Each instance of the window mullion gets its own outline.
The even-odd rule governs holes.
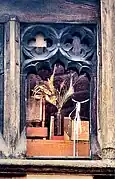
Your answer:
[[[114,19],[115,11],[111,9],[113,9],[115,5],[115,1],[111,0],[110,1],[106,1],[102,0],[101,3],[101,23],[102,29],[101,27],[102,41],[102,74],[101,93],[101,103],[100,107],[101,115],[101,120],[102,140],[102,153],[103,159],[107,159],[106,158],[110,159],[114,159],[115,157],[115,59],[114,61],[115,55],[115,41],[114,43],[115,37],[115,21]]]
[[[23,137],[21,136],[20,135],[20,25],[16,18],[17,17],[11,17],[6,28],[6,37],[8,34],[9,40],[8,38],[8,42],[6,38],[6,51],[5,70],[5,94],[4,99],[5,97],[4,104],[5,108],[4,109],[4,136],[7,143],[9,154],[10,155],[15,157],[20,154],[23,149],[20,146],[22,142],[21,143]]]

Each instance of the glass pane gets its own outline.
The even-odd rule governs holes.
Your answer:
[[[59,62],[54,65],[53,71],[49,71],[44,69],[39,70],[38,75],[32,74],[28,74],[28,93],[27,114],[26,112],[27,120],[27,138],[35,138],[41,140],[43,140],[43,144],[40,142],[41,147],[40,148],[39,155],[63,156],[79,156],[80,154],[89,155],[89,152],[86,147],[86,151],[79,151],[77,144],[78,140],[82,140],[86,142],[83,145],[87,146],[89,139],[89,107],[90,89],[89,91],[90,83],[88,77],[86,73],[82,73],[79,77],[77,72],[73,69],[65,70],[63,66]],[[49,145],[49,150],[44,146],[44,150],[41,150],[42,144]],[[79,137],[77,131],[79,129]],[[52,151],[52,144],[54,149]],[[73,143],[75,139],[75,144]]]
[[[21,123],[23,124],[26,116],[27,136],[27,156],[42,157],[44,156],[49,157],[72,157],[91,158],[91,146],[97,146],[97,132],[96,125],[97,127],[96,106],[96,72],[97,68],[96,45],[96,29],[95,25],[86,25],[88,26],[80,25],[81,26],[64,24],[35,25],[31,26],[27,24],[23,24],[21,29],[22,33],[22,89],[21,99],[22,103],[22,119]],[[24,110],[24,103],[25,105],[25,113]]]

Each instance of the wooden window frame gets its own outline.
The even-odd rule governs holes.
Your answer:
[[[100,120],[101,125],[102,139],[102,160],[91,160],[93,161],[85,160],[50,160],[31,160],[25,159],[26,145],[26,139],[25,130],[20,134],[20,75],[20,33],[20,22],[40,22],[40,15],[37,18],[29,20],[26,18],[24,19],[20,17],[18,21],[17,16],[8,16],[0,17],[0,22],[4,23],[5,28],[4,53],[4,73],[5,77],[4,84],[4,91],[6,91],[4,98],[4,134],[5,144],[6,148],[3,147],[2,151],[4,155],[1,156],[0,163],[0,174],[13,174],[24,175],[30,172],[49,173],[60,173],[96,175],[114,175],[115,171],[114,167],[115,165],[114,156],[115,150],[113,137],[115,133],[112,129],[114,123],[112,122],[113,118],[108,117],[113,115],[113,111],[108,112],[108,108],[114,108],[110,105],[113,101],[111,93],[113,92],[112,86],[114,82],[112,79],[113,72],[113,68],[111,59],[114,57],[112,53],[109,57],[109,53],[107,49],[111,50],[113,43],[107,43],[109,40],[108,33],[111,33],[110,38],[113,34],[113,31],[109,31],[112,26],[111,24],[113,15],[108,13],[110,17],[110,23],[107,19],[106,11],[108,12],[114,4],[115,2],[111,0],[111,5],[108,6],[107,1],[101,0],[101,24],[102,44],[102,48],[99,40],[99,54],[102,49],[102,55],[98,54],[99,55],[98,82],[98,116]],[[68,21],[73,23],[73,21],[80,23],[87,23],[84,18],[78,19],[78,16],[72,17],[74,20],[71,19],[71,16],[69,16]],[[66,18],[52,17],[51,15],[50,21],[62,22],[66,20]],[[95,16],[95,18],[89,18],[90,23],[99,23],[99,18]],[[48,22],[49,19],[46,15],[41,21],[44,22]],[[109,132],[105,138],[106,129]],[[110,86],[104,86],[108,82]],[[11,101],[9,105],[7,105],[7,101]],[[107,63],[109,63],[109,67],[107,70]],[[112,135],[112,139],[108,136],[111,134]],[[105,57],[107,62],[103,61]],[[105,28],[108,24],[108,29]],[[110,125],[108,127],[108,121]],[[109,106],[107,109],[107,104]],[[9,119],[10,121],[10,126],[9,123]]]

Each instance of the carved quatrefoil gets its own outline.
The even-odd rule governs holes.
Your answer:
[[[25,58],[24,59],[23,65],[24,69],[32,67],[38,69],[43,65],[51,67],[57,59],[61,59],[60,60],[68,69],[68,65],[69,66],[75,65],[76,67],[79,71],[84,68],[91,69],[91,60],[93,56],[96,51],[96,33],[92,30],[91,29],[84,26],[76,26],[74,25],[70,26],[60,29],[53,28],[47,25],[34,25],[27,28],[26,28],[22,36],[21,41],[23,54]],[[42,60],[42,65],[41,63]]]

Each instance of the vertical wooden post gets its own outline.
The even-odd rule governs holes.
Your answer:
[[[20,59],[18,57],[18,51],[20,48],[20,46],[19,45],[17,49],[17,45],[19,41],[18,37],[16,33],[17,27],[16,18],[14,17],[10,19],[10,88],[9,86],[10,90],[10,126],[12,129],[11,134],[12,136],[10,142],[11,147],[12,145],[12,152],[13,152],[15,148],[16,142],[19,138],[19,133],[20,115],[20,101],[19,103],[20,95]]]
[[[115,0],[101,0],[101,24],[102,44],[102,69],[101,98],[101,103],[100,107],[101,115],[101,123],[102,143],[102,155],[103,159],[111,159],[115,158]]]
[[[9,37],[10,39],[9,29],[10,25],[9,20],[5,25],[4,46],[4,130],[3,132],[5,141],[8,148],[8,153],[12,152],[9,150],[11,150],[10,147],[10,129],[9,125],[10,119],[10,112],[9,108],[10,104],[10,92],[9,88],[10,84],[9,77],[10,79],[10,60],[9,56],[10,52],[10,47],[9,43],[10,41]]]
[[[4,89],[5,93],[4,94],[4,137],[9,149],[9,154],[12,156],[16,157],[17,155],[21,155],[19,151],[20,136],[20,25],[16,17],[11,17],[9,22],[7,23],[6,30],[6,36],[8,36],[8,41],[5,37],[6,41],[6,46],[5,51],[6,55],[6,59],[4,63],[4,71],[5,77],[4,82],[5,80]],[[18,150],[17,148],[18,145]]]
[[[43,110],[42,114],[43,112],[42,123],[42,127],[45,127],[45,100],[43,96],[42,100]]]

